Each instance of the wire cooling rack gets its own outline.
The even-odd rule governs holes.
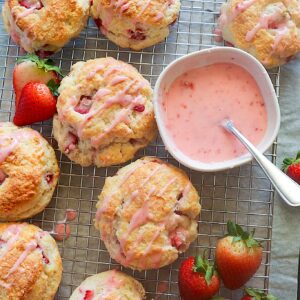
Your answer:
[[[263,262],[258,272],[248,285],[267,290],[269,283],[273,204],[274,192],[270,183],[256,163],[251,163],[238,168],[214,174],[195,172],[181,166],[168,154],[160,138],[138,154],[137,158],[146,155],[157,156],[185,170],[200,193],[202,209],[199,220],[198,237],[187,252],[171,265],[158,270],[138,272],[123,268],[111,259],[93,224],[96,208],[97,197],[101,191],[106,177],[114,175],[120,166],[105,168],[84,168],[71,162],[58,150],[56,142],[52,136],[52,122],[44,122],[34,126],[54,147],[60,165],[61,175],[52,201],[45,211],[30,221],[44,229],[50,231],[58,220],[63,220],[66,208],[78,210],[78,217],[71,224],[72,233],[69,239],[58,244],[63,260],[63,278],[56,299],[69,299],[72,292],[86,277],[109,269],[118,268],[140,280],[147,292],[147,300],[179,299],[177,279],[179,266],[183,258],[197,253],[201,254],[205,250],[210,259],[213,259],[216,240],[226,232],[226,222],[230,219],[244,226],[249,230],[255,228],[257,237],[263,242],[264,248]],[[53,57],[66,74],[73,63],[98,57],[111,56],[134,65],[154,86],[156,79],[166,65],[175,59],[187,53],[221,44],[215,42],[213,31],[222,1],[214,0],[196,0],[192,1],[182,0],[181,10],[178,22],[172,28],[171,33],[165,42],[139,52],[134,52],[127,49],[120,49],[101,35],[92,20],[79,37],[71,42]],[[23,54],[6,33],[1,20],[0,27],[0,121],[11,121],[14,114],[14,97],[12,87],[12,73],[16,58]],[[222,287],[221,294],[228,299],[241,299],[241,290],[232,292]],[[279,69],[269,73],[277,94],[279,96]],[[276,142],[266,156],[275,163],[276,157]],[[1,7],[5,0],[0,0]]]

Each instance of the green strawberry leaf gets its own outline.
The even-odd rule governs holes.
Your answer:
[[[215,273],[215,269],[214,268],[209,262],[206,258],[200,256],[196,256],[195,259],[195,265],[193,269],[194,272],[204,273],[205,280],[208,286],[210,285],[213,275],[216,274],[217,276],[217,273]]]
[[[207,268],[207,270],[205,274],[205,279],[208,286],[210,285],[213,274],[213,270],[214,271],[212,266],[209,265]]]
[[[52,78],[47,84],[48,87],[54,96],[57,97],[59,96],[58,87],[59,89],[60,84],[56,83]]]
[[[32,54],[26,54],[26,55],[21,57],[17,59],[17,62],[18,64],[28,60],[33,62],[36,63],[36,64],[38,68],[43,70],[46,72],[54,71],[62,77],[64,77],[64,75],[61,71],[59,67],[55,66],[55,64],[53,60],[48,58],[42,59],[37,56],[38,55]]]
[[[209,300],[224,300],[226,299],[220,296],[214,296],[214,297]]]
[[[251,233],[251,234],[248,232],[243,230],[243,229],[240,225],[236,224],[229,220],[227,223],[227,226],[228,234],[225,235],[233,237],[232,242],[232,243],[236,243],[241,241],[245,243],[245,245],[249,248],[257,247],[261,247],[261,246],[260,242],[253,238],[255,231],[254,229]]]
[[[237,231],[236,224],[229,220],[227,223],[227,227],[228,235],[233,236],[238,236]]]
[[[253,297],[255,297],[255,300],[278,300],[278,298],[270,294],[267,294],[263,291],[258,289],[250,288],[245,288],[245,293],[250,296]]]
[[[282,167],[282,171],[287,172],[287,171],[289,167],[290,166],[294,164],[298,164],[299,163],[300,165],[300,151],[298,151],[298,152],[295,159],[293,158],[286,158],[283,160]]]

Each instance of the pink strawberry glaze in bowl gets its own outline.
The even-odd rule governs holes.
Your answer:
[[[278,133],[280,125],[280,111],[276,95],[270,78],[267,72],[260,62],[246,52],[235,48],[223,47],[215,47],[215,48],[203,50],[189,54],[178,59],[171,63],[160,75],[156,83],[154,91],[154,108],[156,119],[161,137],[167,149],[174,158],[184,165],[194,170],[208,172],[220,171],[236,167],[251,161],[252,159],[251,155],[245,151],[236,157],[222,160],[208,161],[207,162],[191,157],[190,153],[183,151],[172,137],[172,132],[166,119],[166,105],[165,98],[166,93],[175,81],[182,75],[198,68],[207,67],[217,64],[232,64],[241,67],[249,73],[254,80],[260,93],[266,113],[266,121],[264,133],[260,140],[256,143],[257,147],[261,152],[265,152],[272,144]],[[235,115],[239,115],[239,108],[234,106]],[[199,119],[201,118],[201,114],[199,114]]]

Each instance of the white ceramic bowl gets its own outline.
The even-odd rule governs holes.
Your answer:
[[[184,165],[194,170],[210,172],[223,170],[239,166],[251,161],[252,157],[248,153],[234,159],[228,160],[221,162],[205,163],[192,159],[176,148],[175,144],[169,135],[165,125],[162,107],[163,92],[169,88],[169,87],[176,78],[185,72],[192,69],[216,63],[234,63],[246,69],[253,77],[256,81],[259,87],[265,102],[268,118],[267,130],[263,139],[257,147],[261,152],[265,152],[270,147],[277,136],[280,125],[280,111],[276,95],[271,81],[267,72],[260,62],[246,52],[235,48],[227,47],[218,47],[210,49],[202,50],[182,57],[171,63],[160,75],[155,86],[154,93],[154,108],[157,122],[160,134],[167,149],[174,158]]]

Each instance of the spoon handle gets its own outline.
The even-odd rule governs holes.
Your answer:
[[[271,162],[261,153],[257,149],[254,145],[247,140],[235,127],[231,121],[227,121],[225,125],[227,130],[233,134],[248,150],[256,160],[264,171],[268,177],[279,194],[285,202],[291,206],[300,206],[300,186],[296,182],[291,179]]]

